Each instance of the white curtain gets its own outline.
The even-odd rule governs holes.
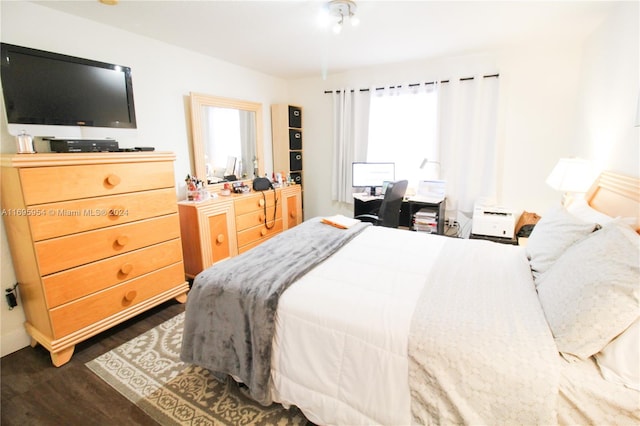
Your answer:
[[[480,199],[496,200],[497,196],[497,177],[498,171],[497,148],[497,125],[499,86],[499,78],[477,76],[473,79],[453,80],[439,85],[439,135],[441,166],[441,176],[447,183],[447,210],[457,212],[468,218],[472,215],[474,203]]]
[[[439,165],[439,153],[436,135],[437,125],[437,95],[435,83],[422,83],[371,90],[371,99],[367,161],[380,162],[390,161],[395,163],[396,180],[408,179],[410,187],[416,187],[419,180],[437,178]],[[426,167],[419,168],[424,160]]]
[[[251,111],[245,111],[239,110],[240,139],[241,145],[241,163],[236,165],[240,172],[236,174],[238,178],[244,178],[248,177],[252,179],[259,176],[255,176],[254,161],[256,158],[256,144],[255,113]]]
[[[369,115],[369,96],[392,95],[404,92],[421,92],[430,93],[437,89],[437,109],[434,113],[437,121],[437,143],[416,157],[416,152],[402,153],[417,168],[424,158],[440,163],[439,177],[446,181],[447,211],[460,213],[470,218],[474,203],[482,198],[496,199],[498,167],[497,152],[497,128],[499,85],[499,78],[478,76],[472,79],[453,79],[449,82],[432,85],[425,85],[366,92],[344,89],[333,92],[334,130],[333,138],[332,197],[334,201],[352,203],[351,163],[355,161],[367,161],[367,150]]]
[[[347,203],[353,203],[351,174],[353,161],[366,161],[366,152],[368,115],[369,107],[368,96],[357,90],[341,89],[332,93],[333,109],[333,153],[332,176],[332,200]]]

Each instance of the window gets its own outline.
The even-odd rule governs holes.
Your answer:
[[[377,91],[371,98],[367,153],[367,162],[395,162],[396,180],[407,179],[410,186],[416,186],[418,179],[439,178],[438,165],[432,162],[438,161],[437,124],[437,92],[433,89],[420,88],[419,90],[405,91],[398,93],[396,89],[390,89],[396,93]],[[419,169],[425,158],[431,160],[423,169]]]

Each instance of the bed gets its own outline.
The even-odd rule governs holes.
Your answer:
[[[196,277],[187,304],[181,358],[209,369],[221,380],[229,376],[246,385],[248,394],[262,404],[296,405],[314,423],[326,425],[387,424],[638,424],[640,420],[640,392],[638,388],[640,260],[640,191],[638,179],[604,172],[583,200],[544,214],[525,247],[498,244],[481,240],[465,240],[358,224],[344,231],[313,218],[242,255],[214,265]]]

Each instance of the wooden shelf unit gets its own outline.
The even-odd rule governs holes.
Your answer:
[[[289,173],[296,184],[303,185],[303,136],[302,107],[285,104],[275,104],[271,106],[272,131],[273,159],[274,172],[280,172]]]

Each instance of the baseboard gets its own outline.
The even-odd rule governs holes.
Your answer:
[[[5,333],[1,335],[0,340],[0,356],[4,357],[6,355],[10,354],[30,345],[31,341],[30,337],[23,328],[22,329],[12,330]]]

